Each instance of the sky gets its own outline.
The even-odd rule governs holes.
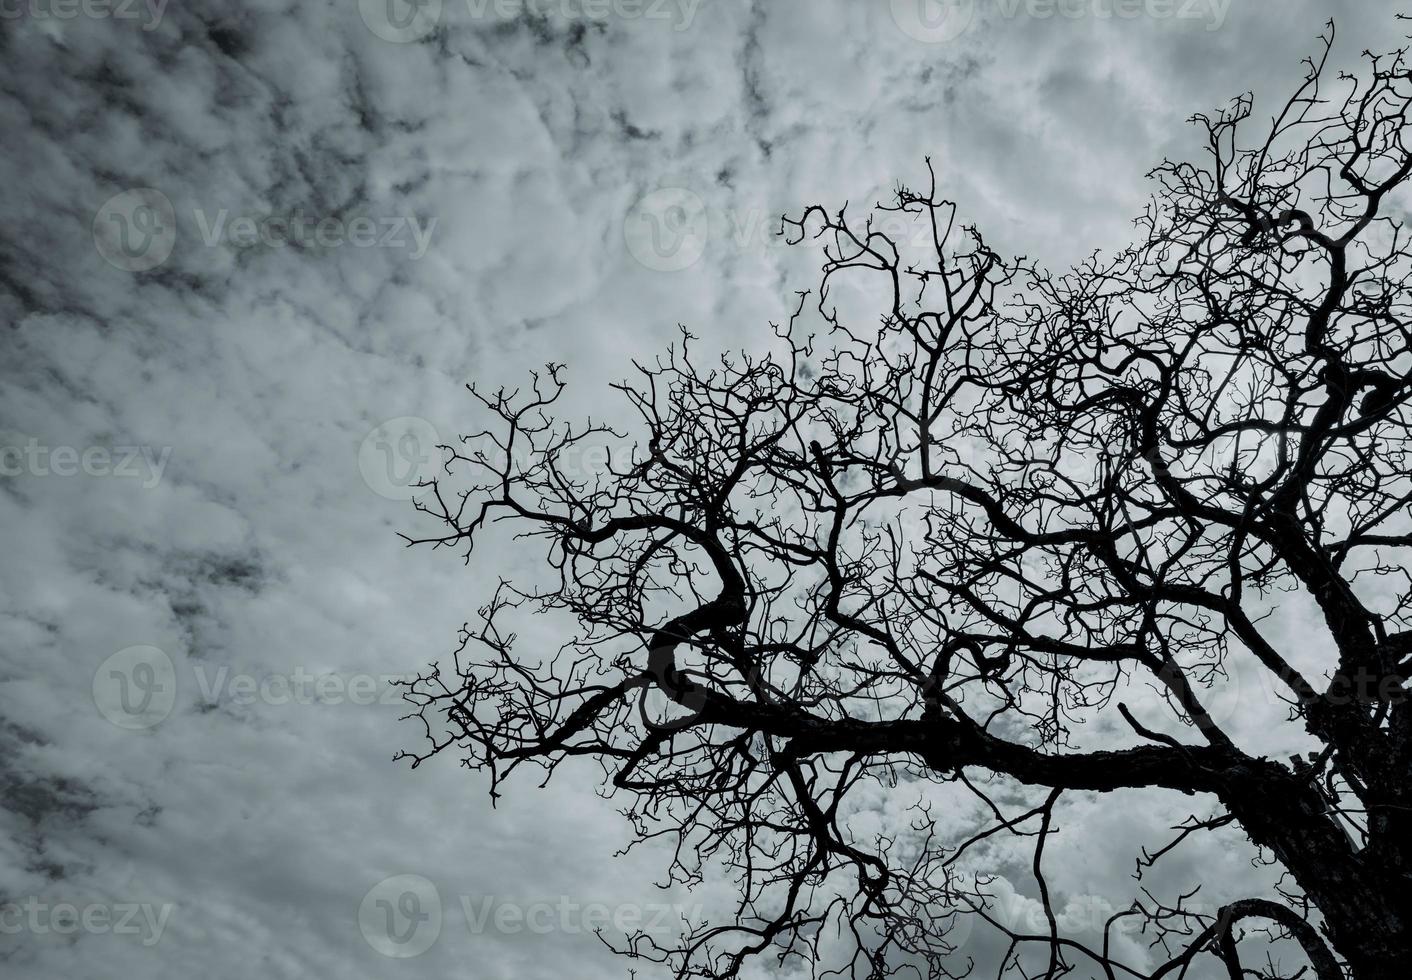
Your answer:
[[[1150,189],[1143,174],[1164,157],[1193,153],[1191,116],[1253,89],[1259,116],[1291,92],[1328,16],[1337,18],[1336,68],[1401,40],[1394,3],[1297,0],[1066,0],[1062,14],[1039,0],[640,0],[289,0],[3,0],[0,4],[0,181],[0,527],[0,959],[12,977],[521,978],[654,976],[607,953],[592,928],[699,915],[729,898],[728,882],[660,891],[661,852],[617,853],[631,838],[618,801],[599,797],[592,767],[570,768],[544,789],[521,780],[492,808],[485,781],[445,755],[413,771],[393,755],[419,743],[390,682],[445,658],[499,577],[533,573],[537,551],[505,547],[467,566],[453,552],[403,548],[396,532],[417,529],[407,484],[426,471],[434,443],[479,427],[466,383],[513,384],[549,360],[568,364],[567,417],[612,410],[610,384],[689,327],[708,351],[757,347],[814,279],[819,256],[774,239],[780,213],[880,199],[897,181],[920,182],[930,155],[942,189],[997,247],[1057,268],[1123,242]],[[1086,832],[1053,847],[1063,903],[1125,903],[1138,846],[1185,814],[1181,799],[1075,798],[1060,815]],[[1171,874],[1205,876],[1216,893],[1268,883],[1219,835],[1182,855]],[[1295,637],[1307,612],[1289,609],[1280,628]],[[1249,685],[1232,705],[1261,702]],[[548,622],[529,640],[554,644]]]

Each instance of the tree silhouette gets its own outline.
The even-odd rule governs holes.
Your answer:
[[[1412,77],[1402,52],[1368,56],[1364,75],[1325,79],[1332,23],[1302,84],[1266,125],[1253,118],[1251,96],[1193,120],[1205,142],[1200,162],[1163,162],[1131,247],[1058,274],[994,253],[935,188],[901,188],[860,223],[815,205],[780,226],[791,243],[824,242],[822,280],[760,351],[698,362],[691,334],[617,388],[641,419],[638,434],[555,420],[564,370],[553,364],[524,391],[472,389],[496,426],[447,448],[445,469],[416,502],[438,530],[407,541],[470,549],[495,521],[545,542],[553,587],[501,585],[447,668],[435,667],[406,690],[431,744],[412,763],[452,750],[499,782],[526,764],[549,774],[571,756],[597,759],[640,839],[669,842],[671,880],[698,883],[709,868],[731,876],[740,898],[729,921],[696,923],[670,946],[643,932],[617,940],[626,955],[667,962],[679,975],[733,976],[757,953],[770,965],[863,975],[962,976],[975,966],[959,937],[986,928],[1002,938],[1001,976],[1227,976],[1403,977],[1412,958],[1412,711],[1405,696],[1412,669],[1409,430],[1412,306],[1403,204]],[[1064,928],[1043,864],[1060,797],[1135,791],[1188,794],[1194,815],[1135,855],[1140,895],[1079,936]],[[1270,885],[1215,906],[1153,894],[1140,880],[1151,866],[1203,833],[1235,835]],[[965,870],[999,840],[1027,843],[1041,921],[1022,929],[996,909],[994,876]],[[567,612],[581,627],[552,658],[517,655],[506,621],[517,613]],[[1211,702],[1234,682],[1261,674],[1277,702],[1245,683],[1235,719],[1262,719],[1263,736],[1300,752],[1277,760],[1244,749]],[[586,445],[642,436],[596,474],[563,462]],[[859,817],[886,798],[912,804],[897,828]],[[878,300],[881,322],[838,312],[846,282],[848,304]],[[1151,947],[1148,964],[1120,961],[1133,942]]]

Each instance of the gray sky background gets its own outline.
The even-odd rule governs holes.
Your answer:
[[[1400,42],[1395,3],[1297,0],[1154,0],[1129,19],[1106,15],[1108,0],[1072,5],[1083,17],[1033,16],[1027,3],[981,0],[937,23],[904,0],[626,3],[541,3],[538,18],[506,0],[443,0],[399,30],[379,2],[183,2],[64,8],[62,0],[1,3],[0,152],[0,444],[7,448],[0,500],[0,902],[166,910],[161,928],[0,931],[6,975],[46,978],[595,978],[627,975],[564,902],[622,909],[650,902],[719,903],[730,891],[716,882],[686,894],[653,891],[661,855],[612,856],[629,839],[618,806],[595,796],[592,767],[568,771],[543,791],[521,779],[493,811],[483,781],[444,757],[414,772],[391,757],[420,738],[382,681],[444,658],[497,577],[532,569],[537,549],[501,550],[465,568],[453,553],[403,549],[394,531],[416,528],[415,515],[385,475],[380,436],[400,467],[431,429],[443,439],[479,426],[465,382],[512,382],[549,359],[570,365],[566,415],[601,410],[614,381],[690,326],[706,351],[756,346],[813,278],[819,257],[772,241],[780,212],[877,200],[897,180],[920,182],[931,154],[944,190],[999,248],[1058,266],[1122,242],[1148,191],[1142,174],[1165,155],[1192,151],[1186,117],[1254,89],[1260,117],[1291,91],[1327,17],[1338,19],[1337,65]],[[1066,901],[1126,903],[1137,846],[1190,811],[1188,800],[1073,799],[1062,820],[1076,831],[1049,850]],[[438,940],[415,958],[387,958],[360,928],[360,905],[380,881],[403,874],[431,880],[446,910]],[[1172,869],[1234,892],[1266,883],[1230,837],[1198,843]],[[466,926],[459,900],[557,905],[548,930]],[[675,248],[653,249],[642,201],[684,203],[690,221]],[[240,686],[326,675],[325,703],[281,703]],[[247,244],[246,225],[271,214],[290,219],[281,229],[296,245]],[[122,708],[122,683],[164,718],[147,728]],[[547,623],[526,641],[554,645]]]

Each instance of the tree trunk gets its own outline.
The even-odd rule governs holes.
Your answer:
[[[1348,963],[1355,980],[1400,980],[1412,974],[1412,882],[1401,869],[1403,862],[1393,855],[1379,855],[1372,846],[1356,853],[1350,840],[1327,809],[1324,800],[1309,781],[1273,763],[1261,759],[1263,772],[1238,775],[1221,795],[1253,840],[1274,852],[1324,918],[1324,940]]]

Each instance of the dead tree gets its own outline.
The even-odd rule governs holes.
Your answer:
[[[406,690],[430,742],[412,761],[454,751],[498,786],[515,769],[595,759],[641,840],[669,840],[674,881],[729,874],[740,890],[732,920],[698,924],[671,945],[641,933],[618,941],[626,955],[665,961],[680,975],[734,976],[749,957],[860,975],[965,975],[972,962],[951,938],[965,916],[1006,937],[1002,975],[1090,977],[1224,975],[1403,978],[1412,960],[1412,636],[1408,572],[1412,307],[1405,228],[1412,79],[1402,52],[1369,57],[1363,75],[1325,79],[1332,24],[1299,89],[1263,124],[1248,97],[1194,121],[1206,144],[1198,162],[1163,162],[1131,247],[1058,274],[994,253],[936,190],[902,187],[861,222],[814,205],[780,226],[792,243],[824,243],[822,281],[752,353],[701,361],[690,335],[618,387],[641,421],[635,434],[554,418],[564,370],[553,364],[523,391],[477,392],[495,427],[448,448],[445,468],[417,501],[437,530],[407,540],[467,550],[504,520],[546,547],[548,586],[501,585],[454,655]],[[1137,857],[1139,873],[1199,833],[1230,833],[1277,871],[1270,888],[1208,908],[1145,893],[1102,924],[1099,938],[1064,934],[1042,863],[1062,796],[1125,790],[1190,794],[1193,817]],[[962,872],[968,857],[995,837],[1029,837],[1043,928],[1022,930],[995,912],[986,876]],[[1283,701],[1274,713],[1301,754],[1271,759],[1246,749],[1207,704],[1224,682],[1259,671]],[[532,612],[576,621],[557,655],[515,649],[509,621]],[[1121,962],[1107,936],[1135,916],[1158,966]],[[882,794],[913,804],[902,826],[885,831],[855,815]],[[625,447],[599,473],[564,464],[572,453],[603,439]],[[877,321],[838,312],[843,281],[878,302]],[[1315,612],[1317,631],[1277,630],[1279,616],[1302,603]],[[962,834],[939,815],[940,802],[976,816]],[[1110,709],[1123,720],[1095,745],[1094,718]],[[1162,693],[1140,710],[1130,694],[1146,684]]]

